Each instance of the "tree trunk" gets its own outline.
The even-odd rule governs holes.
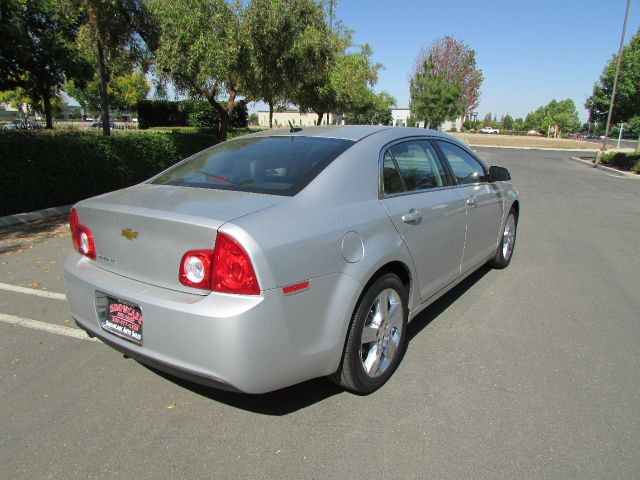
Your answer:
[[[104,50],[101,41],[98,39],[96,43],[96,50],[98,62],[98,70],[100,79],[99,86],[99,90],[101,109],[102,130],[104,135],[109,136],[110,132],[109,103],[107,88],[108,81],[104,58]]]
[[[231,117],[235,108],[235,99],[238,91],[232,90],[229,93],[229,97],[227,100],[226,108],[223,108],[221,104],[216,100],[214,92],[208,96],[207,100],[210,104],[218,113],[220,117],[220,122],[218,132],[218,139],[221,141],[225,141],[229,130]]]
[[[429,122],[426,120],[424,120],[424,127],[422,128],[427,129],[431,128],[430,127],[430,122]]]
[[[317,111],[315,112],[318,116],[317,124],[318,126],[322,125],[322,122],[324,114],[323,112],[319,112]]]
[[[51,98],[51,93],[49,88],[45,87],[42,92],[45,116],[46,126],[47,129],[53,129],[52,119]]]
[[[273,101],[271,100],[268,102],[269,106],[269,128],[272,129],[273,127],[273,116],[274,108]]]

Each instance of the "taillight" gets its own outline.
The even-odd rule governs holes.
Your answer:
[[[211,290],[211,265],[213,254],[213,250],[193,250],[185,253],[182,258],[181,262],[179,279],[182,284],[192,287]]]
[[[224,233],[218,231],[214,250],[192,250],[185,253],[182,258],[180,266],[179,280],[184,285],[196,288],[211,290],[224,293],[258,295],[260,291],[256,275],[249,257],[246,252],[236,240]]]
[[[72,209],[70,213],[70,224],[74,248],[81,254],[91,259],[96,259],[96,254],[94,242],[91,232],[89,228],[79,223],[78,216],[76,210]]]
[[[235,239],[221,232],[218,232],[213,257],[212,282],[212,290],[220,292],[254,295],[258,295],[260,291],[255,273],[251,262],[246,252]]]

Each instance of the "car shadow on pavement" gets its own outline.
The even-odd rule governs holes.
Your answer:
[[[416,336],[436,318],[450,306],[468,290],[472,287],[488,273],[492,270],[490,266],[483,266],[471,274],[459,284],[436,301],[417,316],[408,326],[408,338],[409,346],[412,339]]]
[[[272,392],[256,395],[220,390],[194,383],[151,368],[147,367],[168,380],[203,397],[240,409],[269,416],[284,416],[324,400],[337,394],[347,394],[343,389],[324,378],[317,378]]]
[[[347,395],[352,394],[324,378],[318,378],[272,392],[264,394],[255,395],[219,390],[188,381],[157,370],[147,366],[151,370],[168,380],[203,397],[237,408],[269,416],[282,416],[290,414],[338,394]],[[412,339],[418,334],[468,290],[492,269],[484,267],[475,272],[417,316],[410,324],[407,331],[409,346]]]

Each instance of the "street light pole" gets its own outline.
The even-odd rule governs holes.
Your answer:
[[[594,166],[600,163],[600,161],[606,150],[606,146],[608,138],[612,113],[613,109],[621,61],[622,59],[627,22],[630,9],[631,0],[627,0],[626,10],[620,44],[612,92],[610,104],[603,143],[600,150],[596,156]]]

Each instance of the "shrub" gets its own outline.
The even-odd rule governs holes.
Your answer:
[[[213,107],[209,102],[201,100],[187,100],[180,102],[179,110],[183,112],[186,118],[186,122],[188,126],[206,128],[218,128],[220,117],[219,113]]]
[[[144,100],[137,103],[138,123],[140,129],[144,129],[161,126],[165,127],[188,126],[203,128],[218,128],[220,120],[220,114],[209,102],[202,100],[169,101],[161,100]],[[234,128],[244,128],[248,126],[248,113],[247,104],[243,99],[235,103],[235,108],[230,120],[230,126]]]
[[[187,121],[185,113],[179,109],[180,102],[160,100],[142,100],[137,103],[138,125],[140,129],[145,129],[157,126],[187,126]]]
[[[640,173],[640,152],[626,153],[628,152],[608,152],[603,156],[602,163],[612,165],[610,166],[616,167],[622,170],[631,171],[638,173]]]
[[[186,133],[178,131],[120,132],[109,137],[80,131],[36,132],[9,132],[0,133],[0,156],[2,163],[0,170],[0,216],[73,203],[84,198],[122,188],[141,182],[185,157],[217,143],[217,136],[209,133]]]
[[[237,102],[236,101],[234,111],[231,117],[231,128],[244,128],[248,127],[249,123],[249,116],[248,112],[247,103],[243,100],[241,100]]]

